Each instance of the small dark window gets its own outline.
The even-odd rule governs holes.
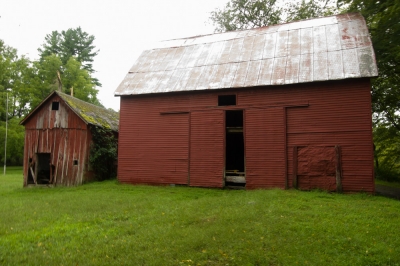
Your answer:
[[[236,95],[219,95],[218,98],[218,106],[223,106],[236,105]]]
[[[59,110],[59,102],[52,102],[52,110]]]
[[[73,165],[78,165],[78,160],[73,160]]]

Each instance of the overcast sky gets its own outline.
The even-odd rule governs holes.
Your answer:
[[[17,49],[19,55],[25,55],[32,60],[38,59],[37,49],[43,44],[45,36],[53,31],[60,31],[81,26],[83,31],[95,36],[95,45],[100,51],[93,64],[93,68],[97,71],[95,75],[102,84],[98,96],[103,105],[108,108],[119,110],[119,97],[114,97],[114,92],[140,53],[155,42],[166,40],[213,33],[214,28],[208,21],[211,11],[218,7],[222,8],[228,0],[115,0],[63,0],[0,0],[0,37],[7,45]]]

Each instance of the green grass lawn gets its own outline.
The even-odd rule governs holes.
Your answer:
[[[261,190],[247,191],[178,187],[155,187],[123,185],[113,181],[86,184],[78,187],[34,188],[22,188],[22,169],[9,169],[6,176],[0,175],[0,265],[400,265],[400,201],[366,194],[340,195],[317,191],[303,192],[292,190]]]

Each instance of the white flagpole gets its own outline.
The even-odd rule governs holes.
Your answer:
[[[7,98],[6,107],[6,127],[5,142],[5,146],[4,163],[4,176],[6,173],[6,158],[7,150],[6,152],[7,146],[7,139],[8,123],[8,92],[6,92],[7,97],[6,100]]]

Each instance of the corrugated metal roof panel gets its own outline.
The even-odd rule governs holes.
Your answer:
[[[299,70],[300,64],[299,66],[300,59],[300,55],[295,55],[291,56],[288,56],[287,60],[286,71],[285,79],[285,83],[288,84],[298,83],[299,75]]]
[[[272,70],[273,71],[272,73],[271,84],[276,85],[284,84],[285,83],[286,65],[287,57],[280,57],[274,59],[274,66]]]
[[[245,85],[245,87],[257,86],[258,84],[258,80],[261,62],[260,60],[256,61],[251,61],[248,68],[248,72],[246,76]]]
[[[330,80],[337,79],[343,79],[344,77],[343,72],[342,53],[341,51],[330,51],[332,52],[328,52],[327,57],[328,55],[328,68],[329,74],[328,72],[329,78]]]
[[[310,53],[304,53],[306,54],[301,54],[300,59],[300,65],[301,65],[299,73],[299,82],[302,83],[306,82],[310,82],[314,80],[313,69],[314,69],[313,64],[314,60],[313,59],[314,54]]]
[[[275,56],[275,50],[277,34],[276,32],[272,33],[267,33],[266,36],[266,40],[264,49],[263,54],[263,58],[274,58]]]
[[[208,89],[221,89],[241,86],[246,87],[319,81],[377,76],[377,70],[375,57],[365,20],[359,13],[354,13],[323,18],[319,18],[241,31],[230,32],[166,41],[161,42],[141,54],[115,92],[115,96],[156,93],[178,91],[190,91]]]
[[[256,85],[269,85],[271,84],[272,68],[273,70],[274,59],[272,58],[268,58],[261,61],[260,69],[258,79],[258,84]]]

